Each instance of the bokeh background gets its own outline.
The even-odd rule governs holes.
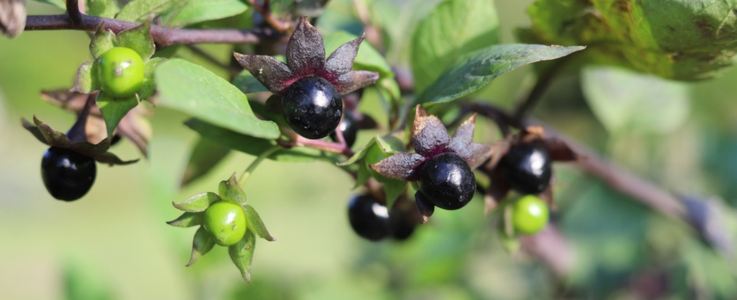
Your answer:
[[[565,274],[556,274],[533,256],[507,251],[499,240],[495,220],[484,216],[480,197],[460,211],[439,211],[406,242],[369,243],[354,235],[347,221],[346,207],[354,183],[337,168],[324,163],[300,164],[264,162],[245,186],[252,205],[257,208],[277,242],[258,241],[252,269],[252,285],[245,284],[223,248],[216,248],[193,266],[185,269],[194,231],[170,227],[163,223],[180,215],[170,204],[196,193],[215,190],[217,183],[234,172],[241,172],[254,157],[234,151],[206,177],[181,190],[178,185],[196,134],[181,124],[188,116],[158,108],[151,120],[154,129],[149,158],[134,165],[114,168],[99,165],[95,187],[82,199],[72,203],[57,201],[47,193],[40,178],[40,160],[45,147],[19,125],[21,117],[29,119],[34,115],[58,129],[71,127],[75,117],[39,99],[40,90],[71,87],[77,67],[89,58],[87,34],[76,31],[27,31],[14,40],[0,38],[0,260],[0,299],[563,299],[737,299],[736,257],[715,251],[690,228],[616,192],[570,165],[556,165],[556,193],[559,210],[552,218],[571,248],[560,256],[574,256],[575,267]],[[699,197],[722,205],[728,221],[715,226],[731,226],[737,218],[732,209],[737,203],[737,84],[737,70],[732,69],[713,80],[677,85],[678,93],[631,109],[604,116],[608,110],[585,98],[581,79],[602,69],[589,69],[556,78],[534,115],[572,137],[612,158],[619,164],[675,193]],[[521,68],[497,79],[476,95],[502,107],[512,107],[513,100],[530,81],[531,68]],[[502,43],[515,42],[513,29],[530,24],[525,9],[533,0],[495,2],[500,18]],[[664,126],[627,126],[614,131],[609,120],[635,111],[646,121],[652,116],[667,120]],[[335,0],[324,15],[338,24],[351,13],[350,2]],[[476,138],[487,143],[499,138],[491,122],[481,122]],[[53,6],[28,1],[28,14],[55,14],[63,12]],[[123,159],[139,158],[138,150],[125,141],[112,150]],[[382,106],[370,90],[362,103],[362,111],[377,114]],[[226,62],[230,48],[210,45],[203,49]],[[183,49],[178,54],[225,76],[221,71]],[[359,147],[378,132],[366,131],[359,136]],[[405,1],[373,1],[400,9]]]

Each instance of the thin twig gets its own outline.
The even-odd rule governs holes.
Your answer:
[[[66,10],[68,15],[70,19],[73,24],[80,24],[82,21],[82,15],[80,11],[78,0],[67,0],[66,3]]]
[[[286,23],[274,17],[275,16],[271,13],[270,6],[270,0],[264,0],[263,5],[259,4],[257,0],[246,0],[264,19],[271,27],[282,33],[287,33],[290,28]]]
[[[511,117],[518,122],[528,115],[537,104],[552,81],[564,66],[568,64],[570,60],[575,54],[555,60],[549,68],[544,70],[539,76],[534,86],[527,95],[518,105]]]
[[[274,30],[269,28],[247,30],[225,29],[177,29],[153,25],[150,32],[157,45],[162,48],[173,45],[209,43],[244,44],[256,44],[264,42],[277,40],[283,36]],[[104,28],[116,33],[139,26],[141,23],[124,21],[81,14],[80,24],[73,24],[67,14],[61,15],[50,15],[28,16],[26,22],[25,30],[73,30],[96,31],[104,20]]]

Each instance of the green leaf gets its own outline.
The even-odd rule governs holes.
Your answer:
[[[151,14],[155,14],[156,15],[169,9],[187,0],[134,0],[123,6],[116,18],[117,19],[127,21],[137,21],[143,19],[148,19]]]
[[[139,98],[142,100],[146,99],[150,97],[155,93],[156,89],[156,85],[154,79],[154,72],[156,67],[161,63],[167,60],[166,58],[154,57],[144,62],[144,76],[143,81],[141,87],[138,92]]]
[[[401,147],[401,141],[390,143],[378,136],[374,138],[374,143],[367,145],[368,149],[363,159],[363,166],[373,178],[383,184],[384,190],[387,198],[386,207],[391,208],[395,200],[399,197],[406,187],[407,182],[405,181],[389,178],[377,173],[368,166],[372,165],[398,152],[396,147]],[[391,140],[398,141],[399,140],[389,135],[388,139]]]
[[[196,226],[201,225],[204,217],[204,213],[200,213],[184,212],[181,216],[174,220],[167,222],[167,224],[172,226],[184,228]]]
[[[246,96],[239,90],[228,82],[202,67],[179,59],[172,59],[158,65],[154,73],[156,82],[159,92],[159,105],[184,112],[211,123],[239,133],[255,137],[273,139],[279,137],[280,132],[275,122],[259,120],[254,114],[248,103]]]
[[[104,23],[102,23],[92,38],[89,48],[90,52],[95,59],[99,58],[103,54],[114,47],[113,41],[116,35],[112,31],[104,29]]]
[[[268,89],[263,86],[249,71],[244,70],[236,76],[233,80],[232,84],[244,93],[268,92]]]
[[[187,0],[178,7],[163,15],[162,18],[164,23],[171,27],[179,27],[191,24],[205,21],[221,19],[240,14],[246,11],[248,6],[240,0]]]
[[[184,124],[200,134],[201,136],[210,140],[223,146],[255,156],[257,156],[276,145],[276,141],[257,138],[245,135],[213,125],[197,119],[191,119]],[[283,149],[276,152],[269,156],[268,159],[286,162],[313,162],[317,160],[337,161],[337,158],[333,155],[323,153],[315,149],[300,147],[295,147],[288,149]]]
[[[692,80],[712,77],[725,67],[733,65],[734,52],[737,48],[737,18],[733,12],[737,4],[735,0],[718,1],[712,0],[671,0],[665,5],[659,1],[565,0],[541,0],[528,7],[528,13],[532,19],[532,26],[518,33],[527,41],[537,43],[567,45],[591,45],[587,57],[597,62],[624,66],[670,79]]]
[[[366,41],[363,41],[360,46],[354,62],[353,68],[357,70],[365,70],[379,72],[381,77],[386,77],[390,78],[395,76],[390,66],[384,57]],[[344,44],[359,37],[344,31],[338,31],[323,37],[326,51],[328,55]]]
[[[97,104],[104,118],[107,129],[107,136],[112,137],[114,132],[122,118],[132,109],[138,105],[138,101],[135,96],[121,99],[117,98],[114,98],[107,93],[101,91],[97,97]]]
[[[115,0],[90,0],[88,3],[89,8],[88,9],[87,14],[106,18],[114,18],[119,11],[119,9]]]
[[[116,46],[125,47],[132,49],[138,53],[144,61],[148,60],[154,54],[155,50],[154,41],[150,34],[151,20],[147,20],[140,25],[135,27],[118,33],[115,38],[115,42]]]
[[[463,55],[497,43],[498,39],[498,18],[493,1],[481,0],[447,0],[436,7],[418,26],[412,38],[412,46],[411,64],[416,89],[418,93],[424,90],[433,83],[447,66]]]
[[[210,192],[204,192],[193,196],[181,203],[172,203],[174,207],[182,211],[195,213],[196,212],[202,212],[206,210],[212,203],[222,200],[221,197],[214,193]]]
[[[242,240],[236,244],[228,247],[228,251],[232,261],[240,271],[244,280],[249,283],[251,282],[250,277],[250,266],[251,266],[256,239],[254,234],[249,228],[246,232]]]
[[[253,230],[256,235],[269,241],[275,241],[276,239],[270,235],[259,215],[255,209],[251,205],[246,205],[245,208],[246,217],[249,230]]]
[[[584,49],[586,47],[580,46],[565,47],[521,44],[505,44],[485,48],[461,57],[451,64],[447,68],[431,86],[415,99],[415,104],[431,104],[449,102],[462,97],[475,91],[487,84],[493,79],[502,74],[531,63],[559,58]]]
[[[37,2],[44,3],[56,6],[57,7],[63,9],[61,10],[66,10],[66,5],[64,1],[62,0],[34,0]]]
[[[664,80],[658,77],[617,68],[595,67],[587,67],[582,70],[581,78],[584,95],[592,110],[599,120],[610,133],[615,134],[627,131],[635,131],[641,133],[655,133],[666,134],[678,129],[686,122],[689,114],[689,87],[681,83]]]
[[[234,172],[229,179],[220,182],[219,187],[219,194],[224,200],[232,202],[238,204],[242,206],[246,205],[247,201],[247,196],[238,183]]]
[[[194,236],[192,250],[189,262],[186,266],[188,267],[194,264],[197,260],[208,252],[214,247],[215,243],[215,238],[208,232],[204,228],[204,226],[200,226]]]
[[[205,138],[200,138],[194,146],[190,155],[181,183],[182,187],[203,176],[206,174],[225,158],[230,151],[230,149]]]
[[[79,68],[75,80],[75,84],[71,91],[76,92],[83,93],[87,94],[100,89],[100,85],[99,80],[97,74],[97,61],[85,61]]]

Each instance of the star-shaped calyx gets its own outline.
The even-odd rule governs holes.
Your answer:
[[[415,196],[418,206],[426,221],[433,211],[435,206],[448,210],[458,209],[466,205],[472,197],[476,186],[475,178],[472,170],[478,167],[491,156],[491,146],[473,142],[473,134],[475,127],[475,114],[465,121],[457,128],[452,137],[448,135],[447,129],[437,117],[430,115],[418,104],[412,131],[412,142],[416,153],[398,153],[370,166],[376,172],[387,177],[408,181],[418,181],[419,189]]]
[[[280,106],[285,119],[292,129],[302,136],[312,139],[322,138],[333,132],[338,125],[343,113],[343,105],[341,96],[374,83],[379,77],[378,72],[360,71],[353,71],[352,66],[364,35],[341,46],[326,59],[324,46],[322,37],[306,18],[302,18],[288,42],[286,52],[286,64],[271,56],[234,54],[239,63],[270,91],[275,94],[267,101],[276,101]]]
[[[495,209],[500,201],[512,190],[524,195],[530,194],[535,195],[547,203],[551,209],[555,209],[551,182],[553,173],[551,165],[555,161],[574,161],[582,158],[562,140],[555,138],[546,138],[542,126],[530,126],[502,141],[493,144],[493,154],[489,162],[484,167],[491,177],[491,184],[486,192],[485,199],[487,213]]]

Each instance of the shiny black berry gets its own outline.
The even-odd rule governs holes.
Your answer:
[[[60,200],[69,201],[77,200],[86,194],[90,189],[95,180],[96,172],[96,166],[95,161],[91,158],[78,153],[73,150],[55,147],[51,147],[43,155],[41,166],[42,179],[47,190],[53,197]]]
[[[348,211],[349,221],[354,231],[360,236],[372,241],[378,241],[390,235],[389,214],[386,206],[376,202],[376,199],[368,195],[359,195],[352,198],[349,203]]]
[[[340,122],[343,110],[343,104],[339,93],[331,83],[320,77],[308,77],[299,80],[290,85],[283,93],[282,100],[283,116],[287,122],[295,132],[304,137],[311,139],[319,139],[327,136],[335,130]]]
[[[413,233],[416,226],[420,223],[421,217],[417,205],[412,201],[407,200],[406,198],[400,197],[395,203],[389,214],[389,220],[391,235],[396,240],[402,241],[408,239]]]
[[[466,162],[460,157],[453,153],[444,153],[436,156],[427,161],[420,171],[420,177],[418,181],[420,192],[436,206],[443,209],[450,210],[458,209],[466,205],[472,198],[474,194],[476,185],[475,176],[473,172]]]
[[[511,148],[500,161],[497,166],[497,171],[502,178],[515,190],[523,194],[538,194],[545,190],[549,185],[552,174],[550,155],[541,143],[532,143],[530,144],[520,144]]]
[[[336,133],[339,129],[341,131],[345,140],[347,146],[350,148],[354,145],[359,128],[358,123],[354,115],[350,111],[346,111],[343,118],[334,132],[330,134],[330,138],[334,141],[338,142],[338,138]]]

